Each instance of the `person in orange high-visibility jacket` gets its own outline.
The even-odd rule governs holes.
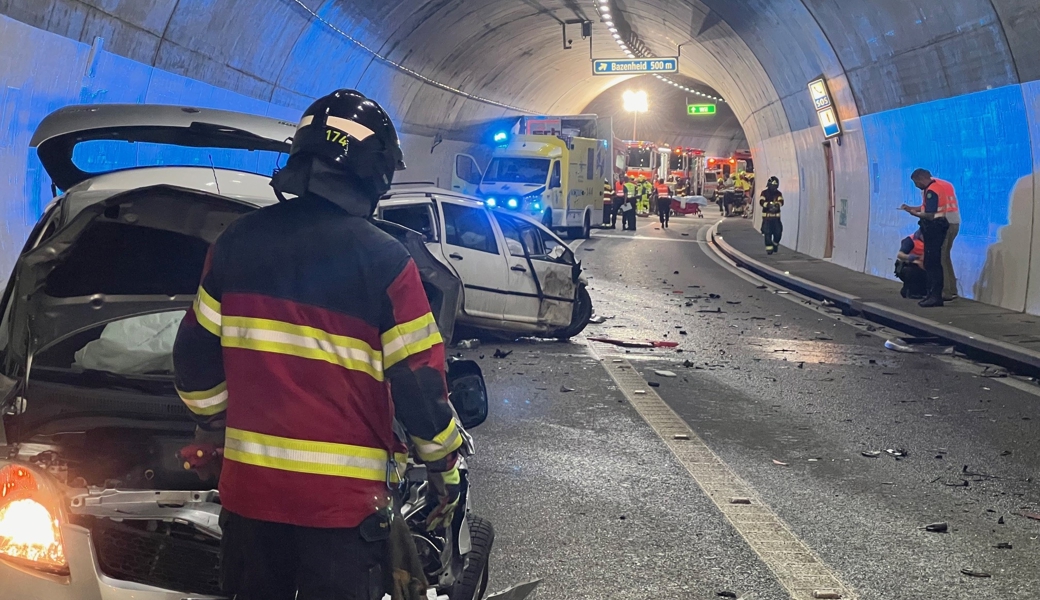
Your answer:
[[[948,256],[944,256],[950,249],[949,233],[953,222],[959,227],[960,217],[957,199],[952,184],[934,178],[928,170],[918,169],[912,173],[911,178],[917,188],[922,189],[923,203],[919,207],[903,204],[901,208],[912,215],[918,217],[925,245],[924,267],[928,277],[928,293],[926,298],[919,303],[921,307],[932,307],[943,306],[945,300],[955,298],[956,286],[952,264]],[[949,272],[954,290],[950,290],[946,283],[946,272]]]
[[[282,202],[247,215],[232,223],[210,248],[196,302],[183,321],[173,350],[177,390],[199,424],[199,444],[224,442],[219,488],[223,510],[222,581],[227,594],[239,600],[336,598],[370,600],[384,597],[390,513],[390,485],[395,485],[407,462],[407,449],[393,432],[396,415],[427,467],[431,493],[427,528],[439,532],[449,523],[460,493],[456,451],[463,442],[447,398],[444,343],[437,328],[416,266],[403,245],[368,221],[381,195],[389,189],[395,170],[404,166],[396,129],[382,108],[356,91],[341,90],[316,101],[301,117],[287,165],[271,181]]]

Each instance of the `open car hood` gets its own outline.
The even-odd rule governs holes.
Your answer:
[[[105,172],[89,173],[76,166],[72,160],[75,146],[85,142],[103,140],[164,144],[177,146],[289,153],[297,124],[271,118],[228,111],[164,105],[112,104],[94,105],[75,105],[62,108],[46,116],[34,133],[29,146],[36,147],[41,162],[57,187],[65,191],[82,181]]]
[[[209,245],[236,219],[258,208],[254,204],[166,184],[128,191],[84,208],[66,225],[38,247],[22,255],[16,263],[8,331],[9,341],[2,372],[13,379],[23,376],[32,355],[68,337],[105,324],[132,317],[187,309],[193,302]],[[449,341],[463,293],[459,279],[429,252],[420,234],[394,224],[376,221],[376,225],[406,245],[417,265],[444,339]]]

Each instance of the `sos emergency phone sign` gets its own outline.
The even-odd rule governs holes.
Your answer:
[[[809,83],[808,87],[823,131],[826,138],[834,138],[842,133],[841,126],[825,80],[821,78]]]

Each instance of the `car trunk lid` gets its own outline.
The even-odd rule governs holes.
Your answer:
[[[297,124],[267,117],[219,110],[177,106],[154,105],[101,104],[68,106],[48,115],[34,132],[30,145],[36,148],[42,164],[58,188],[65,190],[94,176],[117,169],[101,169],[95,172],[86,172],[73,161],[76,147],[87,142],[108,140],[135,143],[151,143],[184,147],[288,153]]]

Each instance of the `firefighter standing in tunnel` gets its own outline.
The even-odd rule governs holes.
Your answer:
[[[761,193],[759,203],[762,210],[762,222],[761,231],[764,236],[767,254],[772,254],[778,251],[783,231],[783,227],[781,219],[781,212],[784,202],[783,196],[779,189],[779,179],[773,175],[767,182],[766,188]]]
[[[340,90],[313,103],[302,116],[286,166],[271,181],[282,202],[239,218],[210,247],[196,301],[180,327],[173,352],[178,392],[200,427],[190,456],[212,457],[220,468],[222,588],[239,600],[376,600],[395,587],[398,571],[387,564],[390,529],[405,526],[393,513],[390,491],[407,461],[407,447],[393,434],[394,415],[406,429],[428,471],[431,507],[426,528],[437,532],[449,524],[460,494],[456,451],[463,442],[447,398],[444,348],[416,266],[404,247],[369,221],[380,196],[389,189],[395,170],[404,166],[396,129],[381,107],[354,90]]]

